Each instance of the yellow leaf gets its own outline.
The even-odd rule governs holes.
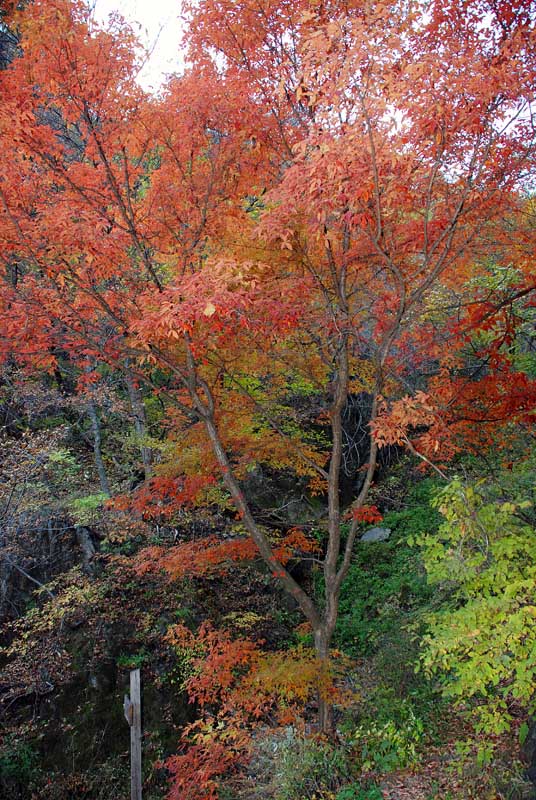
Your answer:
[[[204,309],[203,313],[206,317],[210,317],[215,313],[216,309],[212,302],[208,302]]]

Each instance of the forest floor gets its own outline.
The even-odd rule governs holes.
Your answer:
[[[444,739],[439,745],[429,747],[417,766],[414,770],[397,770],[385,776],[380,783],[384,800],[536,800],[536,787],[524,779],[522,766],[513,755],[519,752],[519,737],[514,724],[514,730],[497,739],[493,760],[487,765],[479,764],[476,745],[473,739],[472,747],[467,749],[462,757],[460,751],[460,743],[468,740],[471,732],[466,723],[454,713],[444,724]]]

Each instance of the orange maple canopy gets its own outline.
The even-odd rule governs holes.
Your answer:
[[[535,136],[532,112],[536,74],[534,19],[528,2],[446,1],[429,7],[391,2],[288,2],[284,0],[204,0],[189,9],[190,67],[157,97],[147,97],[136,84],[136,43],[130,30],[116,20],[110,32],[96,27],[84,2],[37,0],[16,14],[22,51],[0,75],[0,254],[4,265],[1,310],[2,357],[34,369],[53,369],[59,358],[68,358],[80,374],[98,364],[121,374],[127,362],[148,391],[155,391],[165,405],[169,458],[161,464],[162,487],[170,480],[185,503],[206,492],[218,476],[256,548],[298,603],[313,627],[319,654],[325,658],[336,620],[338,596],[376,472],[380,444],[404,445],[429,466],[448,459],[471,438],[478,420],[496,430],[509,421],[530,421],[535,384],[512,355],[517,312],[533,303],[534,208],[526,194],[533,185]],[[318,608],[279,560],[241,487],[248,464],[265,463],[305,480],[306,491],[326,497],[325,608]],[[366,408],[363,445],[352,468],[354,496],[346,539],[341,534],[346,412],[357,396]],[[471,372],[470,344],[477,352],[480,368]]]

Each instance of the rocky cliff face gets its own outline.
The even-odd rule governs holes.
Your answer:
[[[2,12],[0,8],[0,69],[6,68],[11,62],[17,53],[18,41],[16,34],[5,25],[2,20]]]
[[[59,575],[78,565],[82,566],[85,571],[91,571],[91,560],[98,547],[98,539],[88,527],[76,525],[69,518],[53,515],[47,516],[41,512],[37,514],[25,514],[18,520],[15,528],[7,532],[3,530],[0,566],[0,622],[19,617],[31,601],[32,594],[38,589],[46,593],[45,585]]]

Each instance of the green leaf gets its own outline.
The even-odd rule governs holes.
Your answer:
[[[528,725],[525,721],[520,727],[518,736],[520,745],[523,745],[525,742],[529,733],[529,727]]]

